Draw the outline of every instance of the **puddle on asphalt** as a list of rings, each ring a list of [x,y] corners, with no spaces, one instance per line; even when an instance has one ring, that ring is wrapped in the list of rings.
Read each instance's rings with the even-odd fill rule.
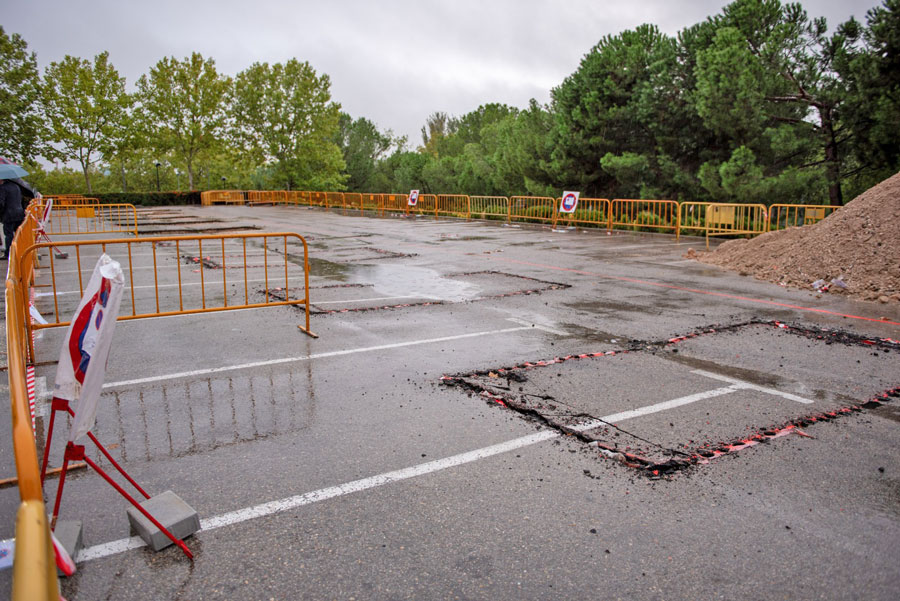
[[[424,298],[454,302],[461,302],[477,298],[482,290],[475,284],[445,277],[435,270],[417,266],[383,264],[377,265],[338,263],[309,257],[310,275],[350,284],[362,284],[371,285],[374,291],[385,296],[402,296]],[[288,257],[296,258],[302,263],[302,257]]]
[[[376,292],[389,296],[405,296],[436,299],[452,302],[459,302],[474,299],[480,294],[480,288],[474,284],[444,277],[435,270],[414,266],[386,264],[382,265],[354,265],[348,274],[347,282],[371,284]]]

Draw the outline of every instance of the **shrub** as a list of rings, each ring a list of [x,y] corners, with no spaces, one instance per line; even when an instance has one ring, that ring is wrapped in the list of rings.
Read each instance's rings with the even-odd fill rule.
[[[99,193],[88,196],[96,198],[103,204],[131,204],[139,206],[197,205],[201,203],[201,191],[173,192],[139,192],[117,193]]]

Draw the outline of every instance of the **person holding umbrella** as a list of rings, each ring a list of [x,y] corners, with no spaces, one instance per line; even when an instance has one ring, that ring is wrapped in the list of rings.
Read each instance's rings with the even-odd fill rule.
[[[5,248],[2,258],[7,259],[15,233],[25,219],[25,209],[31,198],[41,198],[40,194],[20,178],[29,174],[23,168],[0,156],[0,220],[2,220],[5,243]]]

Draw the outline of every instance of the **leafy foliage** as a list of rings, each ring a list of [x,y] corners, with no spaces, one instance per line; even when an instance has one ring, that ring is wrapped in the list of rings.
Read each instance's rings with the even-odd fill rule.
[[[0,25],[0,155],[15,161],[27,161],[36,157],[41,151],[44,137],[43,126],[43,117],[37,104],[40,97],[40,85],[35,54],[27,52],[27,45],[20,35],[14,33],[9,37]]]
[[[125,92],[125,80],[109,62],[107,51],[96,55],[93,62],[66,55],[62,61],[51,63],[44,74],[42,102],[45,114],[49,122],[50,130],[49,139],[56,145],[47,153],[54,158],[78,161],[82,168],[87,192],[91,193],[90,167],[110,151],[112,141],[121,135],[122,128],[126,127],[128,114],[133,99]]]
[[[347,176],[342,173],[345,165],[341,150],[334,141],[339,127],[340,107],[330,99],[330,79],[325,75],[318,76],[310,64],[292,59],[283,64],[256,63],[236,76],[233,101],[231,107],[233,141],[246,148],[250,156],[261,164],[272,162],[273,169],[268,176],[271,188],[285,186],[289,189],[342,190]]]

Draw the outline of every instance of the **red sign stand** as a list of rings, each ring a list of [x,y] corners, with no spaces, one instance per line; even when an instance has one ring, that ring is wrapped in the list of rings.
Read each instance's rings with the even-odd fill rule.
[[[67,470],[69,461],[83,461],[101,476],[121,495],[148,519],[155,526],[169,538],[174,544],[180,548],[189,559],[193,560],[193,555],[184,542],[176,537],[146,510],[98,465],[85,454],[85,445],[76,445],[71,441],[66,445],[51,522],[51,529],[55,529],[62,497]],[[42,484],[45,478],[53,432],[56,411],[64,411],[74,416],[74,412],[71,408],[67,400],[54,397],[52,401],[48,434],[44,451],[41,474]],[[91,431],[86,433],[90,439],[123,477],[147,499],[151,498],[115,460],[108,451],[97,439]]]

